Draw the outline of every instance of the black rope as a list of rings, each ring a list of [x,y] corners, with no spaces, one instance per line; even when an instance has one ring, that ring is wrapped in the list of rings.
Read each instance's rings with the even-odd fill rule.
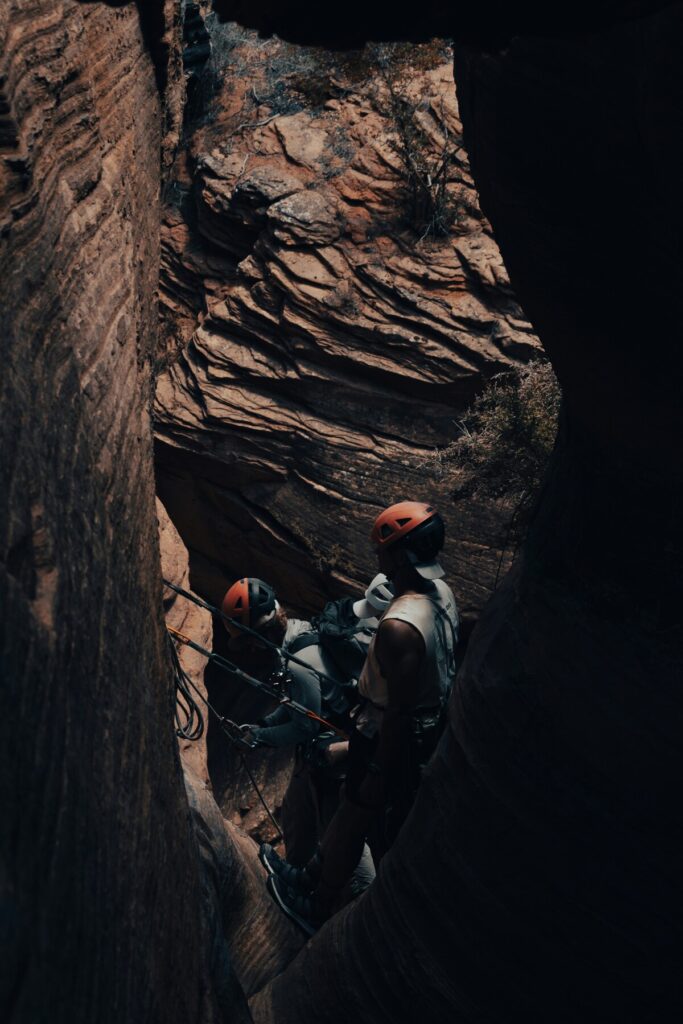
[[[212,661],[225,671],[238,678],[271,697],[297,714],[315,721],[336,733],[345,739],[349,739],[347,734],[327,720],[285,694],[279,689],[246,673],[236,665],[217,653],[208,650],[190,639],[172,627],[167,627],[171,635]]]
[[[259,799],[275,829],[280,840],[284,840],[284,836],[265,799],[247,763],[244,753],[240,750],[238,750],[242,765],[247,774],[252,785]]]
[[[176,735],[191,742],[196,742],[204,735],[205,725],[201,710],[191,694],[190,689],[193,685],[192,681],[182,667],[177,650],[169,634],[167,633],[173,669],[176,691],[175,719]]]
[[[244,769],[280,840],[285,838],[264,797],[262,792],[247,763],[242,747],[254,749],[241,734],[240,725],[221,715],[182,669],[177,650],[169,632],[167,634],[172,654],[177,691],[176,712],[175,718],[177,735],[192,741],[199,740],[204,732],[204,719],[198,706],[190,692],[191,687],[215,717],[221,729],[229,741],[236,749]],[[186,716],[185,726],[181,724],[178,711],[178,697],[179,693],[189,708],[182,711]]]

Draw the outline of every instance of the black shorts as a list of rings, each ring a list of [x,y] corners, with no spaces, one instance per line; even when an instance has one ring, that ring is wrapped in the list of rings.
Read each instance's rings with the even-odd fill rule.
[[[368,738],[360,733],[354,728],[351,733],[349,740],[349,752],[346,767],[346,782],[345,787],[347,795],[352,802],[360,802],[359,789],[368,772],[368,768],[374,758],[379,742],[379,731],[373,738]]]

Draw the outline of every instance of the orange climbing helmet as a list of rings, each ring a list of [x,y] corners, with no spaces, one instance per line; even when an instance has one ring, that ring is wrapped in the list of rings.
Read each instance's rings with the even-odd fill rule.
[[[410,501],[402,501],[387,508],[376,518],[371,535],[371,541],[376,548],[381,548],[389,546],[438,514],[433,506],[418,502]]]
[[[418,573],[425,579],[436,579],[444,576],[444,572],[436,557],[444,545],[445,531],[443,520],[433,505],[413,501],[402,501],[387,508],[376,518],[371,534],[371,541],[378,552],[400,542],[401,548],[406,551],[408,558]]]
[[[278,607],[274,590],[269,585],[257,578],[245,577],[235,582],[228,590],[222,600],[221,609],[224,615],[251,629],[257,629],[269,623],[274,617]],[[237,636],[240,632],[238,625],[232,625],[224,619],[224,625],[232,636]]]

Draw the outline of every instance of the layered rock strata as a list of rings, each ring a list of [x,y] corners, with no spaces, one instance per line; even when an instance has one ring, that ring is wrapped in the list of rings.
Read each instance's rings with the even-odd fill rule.
[[[326,65],[324,56],[213,25],[215,74],[219,82],[205,124],[192,135],[186,164],[176,163],[176,202],[166,208],[163,236],[162,323],[169,344],[187,346],[157,382],[156,419],[159,491],[190,550],[194,585],[217,600],[236,575],[259,575],[276,582],[285,601],[299,609],[319,608],[327,596],[364,585],[375,567],[366,534],[378,509],[405,495],[439,501],[449,522],[448,570],[464,607],[479,608],[493,585],[509,511],[470,501],[451,508],[448,483],[438,479],[434,451],[457,434],[456,420],[486,378],[536,354],[537,342],[514,299],[500,254],[479,208],[461,136],[449,54],[437,43],[420,55],[424,66],[406,71],[405,102],[412,104],[431,160],[448,144],[453,154],[448,191],[458,218],[448,238],[422,239],[405,224],[405,175],[397,150],[396,120],[377,59],[368,54],[364,71]]]
[[[150,438],[150,368],[157,337],[156,289],[159,258],[160,155],[174,142],[161,98],[181,95],[174,38],[168,36],[165,64],[151,62],[150,49],[163,58],[162,30],[173,5],[145,0],[143,21],[136,6],[10,0],[0,6],[0,278],[1,330],[0,586],[3,712],[0,743],[0,789],[4,819],[0,835],[0,1018],[12,1024],[36,1024],[40,1021],[222,1021],[206,958],[197,855],[173,731],[173,687],[165,648]]]

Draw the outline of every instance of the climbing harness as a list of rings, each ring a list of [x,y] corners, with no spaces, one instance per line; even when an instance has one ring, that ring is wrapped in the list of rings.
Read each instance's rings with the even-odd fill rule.
[[[182,693],[183,699],[189,710],[182,709],[186,716],[186,722],[184,726],[179,721],[179,714],[176,707],[176,732],[178,736],[193,741],[200,739],[204,731],[204,721],[200,709],[188,690],[190,686],[205,704],[230,742],[236,749],[243,768],[258,798],[276,831],[279,839],[285,839],[282,832],[264,797],[262,792],[247,763],[243,748],[254,750],[258,744],[248,742],[241,727],[233,721],[219,713],[183,670],[178,657],[178,652],[170,636],[175,635],[179,638],[183,635],[171,627],[167,627],[168,637],[177,689],[177,694]]]
[[[281,647],[265,638],[257,631],[252,629],[236,619],[232,618],[220,609],[167,580],[163,578],[162,583],[180,595],[229,623],[239,631],[258,640],[260,645],[277,653],[283,658],[286,664],[290,662],[300,665],[316,676],[321,682],[325,682],[335,687],[339,685],[339,681],[320,670],[314,668],[305,661],[288,652],[286,648]],[[226,661],[226,664],[230,665],[230,671],[239,671]]]
[[[177,736],[194,741],[200,739],[204,731],[204,721],[198,706],[189,689],[196,693],[214,716],[219,726],[230,742],[236,749],[249,780],[276,831],[279,838],[283,840],[283,834],[262,793],[247,763],[244,749],[254,749],[258,744],[248,742],[240,726],[218,712],[183,670],[172,638],[196,651],[225,671],[273,698],[293,712],[315,721],[345,740],[349,737],[344,731],[291,698],[284,693],[284,684],[287,677],[286,671],[279,673],[280,685],[272,685],[252,677],[227,659],[204,648],[174,628],[167,625],[177,695],[175,719]],[[255,636],[264,646],[275,650],[286,662],[290,660],[302,665],[315,674],[321,681],[335,682],[329,676],[312,668],[307,664],[261,636],[258,632],[231,618],[220,610],[180,587],[164,579],[164,584],[183,597],[228,621],[242,632]]]
[[[216,664],[220,668],[273,698],[293,712],[322,724],[326,729],[331,730],[344,739],[348,739],[348,735],[342,730],[330,722],[291,698],[278,687],[257,679],[245,672],[236,665],[220,655],[206,649],[172,627],[167,625],[168,631],[175,639],[188,646]]]

